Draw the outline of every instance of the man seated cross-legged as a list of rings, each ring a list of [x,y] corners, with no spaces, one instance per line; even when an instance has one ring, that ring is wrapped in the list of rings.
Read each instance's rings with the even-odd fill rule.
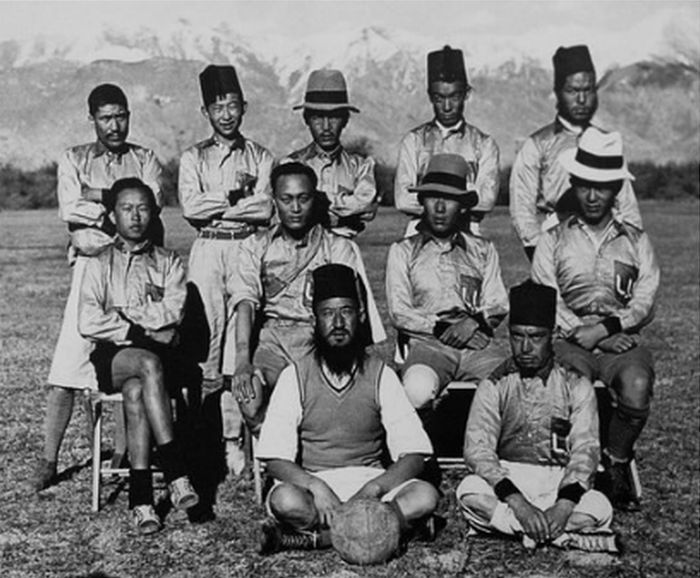
[[[614,536],[609,531],[613,508],[605,496],[590,487],[599,461],[598,415],[594,388],[588,378],[555,362],[552,347],[552,336],[555,322],[556,290],[529,281],[512,289],[510,295],[510,340],[513,357],[479,385],[472,404],[465,433],[464,454],[467,465],[473,473],[463,480],[455,492],[459,503],[472,531],[493,532],[521,536],[526,547],[546,544],[595,550],[616,551]]]
[[[363,498],[388,502],[395,511],[402,529],[406,532],[436,509],[438,492],[428,483],[415,479],[422,471],[425,458],[433,453],[431,444],[395,373],[378,357],[366,350],[367,338],[360,329],[366,313],[361,290],[361,279],[350,267],[329,263],[313,271],[314,350],[298,358],[282,372],[272,395],[257,449],[257,457],[267,463],[267,472],[278,481],[267,496],[266,507],[276,522],[265,521],[261,537],[261,553],[268,553],[287,547],[326,547],[330,545],[328,529],[342,502]]]
[[[158,455],[173,505],[183,509],[196,505],[199,500],[187,477],[181,447],[174,434],[170,398],[164,378],[176,363],[173,347],[177,339],[177,327],[183,317],[186,297],[185,271],[180,259],[174,252],[156,246],[146,237],[150,222],[158,214],[153,191],[139,179],[129,178],[116,181],[106,196],[105,204],[117,233],[116,242],[88,261],[80,291],[79,314],[79,330],[82,335],[97,344],[91,356],[101,390],[107,393],[121,392],[123,396],[128,449],[131,466],[129,474],[129,504],[137,530],[144,535],[160,530],[161,522],[154,509],[150,453],[153,438],[157,446]]]

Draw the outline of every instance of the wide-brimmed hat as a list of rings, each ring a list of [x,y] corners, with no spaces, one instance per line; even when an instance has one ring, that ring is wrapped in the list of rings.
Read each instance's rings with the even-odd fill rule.
[[[597,182],[608,182],[625,179],[634,180],[634,176],[629,171],[623,156],[622,148],[622,138],[619,132],[605,132],[590,126],[584,131],[579,140],[577,148],[565,150],[559,157],[559,161],[566,170],[572,175],[588,181]]]
[[[303,103],[293,107],[294,111],[300,109],[326,111],[347,110],[360,113],[360,110],[349,104],[347,85],[344,76],[339,70],[329,69],[312,70],[308,80],[304,99]]]
[[[409,187],[408,191],[420,193],[439,193],[459,197],[462,202],[469,207],[475,206],[478,202],[478,196],[475,191],[467,190],[467,176],[469,172],[469,167],[465,159],[458,154],[435,154],[429,161],[426,173],[422,179],[420,185],[415,187]]]

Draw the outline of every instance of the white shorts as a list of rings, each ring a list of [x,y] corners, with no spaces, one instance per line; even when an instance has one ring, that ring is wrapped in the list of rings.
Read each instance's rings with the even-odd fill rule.
[[[89,357],[94,347],[92,342],[82,337],[78,330],[78,310],[80,291],[86,265],[90,257],[82,256],[77,256],[73,266],[71,286],[63,317],[62,324],[53,357],[48,379],[48,384],[68,388],[97,390],[97,381],[95,371]]]

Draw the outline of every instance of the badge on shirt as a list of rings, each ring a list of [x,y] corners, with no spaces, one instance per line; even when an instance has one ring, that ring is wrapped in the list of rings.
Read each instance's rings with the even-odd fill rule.
[[[555,416],[551,418],[550,432],[551,430],[551,449],[553,457],[564,457],[568,456],[570,449],[568,441],[568,436],[572,427],[571,422],[567,419]]]
[[[468,275],[460,274],[459,278],[460,288],[460,296],[467,309],[470,314],[475,313],[478,309],[480,300],[482,281],[481,279]]]
[[[312,307],[313,293],[313,271],[307,271],[305,278],[303,292],[303,302],[304,306],[310,308]]]
[[[164,295],[164,287],[158,286],[151,283],[147,283],[145,290],[147,300],[154,302],[162,302]]]
[[[632,299],[633,293],[633,288],[639,274],[639,268],[616,260],[614,263],[614,272],[615,294],[616,298],[621,304],[626,305]]]

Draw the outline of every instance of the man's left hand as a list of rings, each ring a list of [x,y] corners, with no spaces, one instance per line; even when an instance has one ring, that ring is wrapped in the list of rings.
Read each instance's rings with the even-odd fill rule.
[[[554,540],[558,537],[565,531],[567,523],[574,509],[574,504],[572,501],[564,499],[559,499],[554,505],[547,509],[546,509],[544,513],[548,523],[550,535],[550,540]]]
[[[466,344],[466,348],[473,350],[481,350],[488,346],[491,340],[491,338],[485,333],[478,329],[469,340]]]
[[[617,333],[603,339],[597,344],[600,349],[607,352],[618,353],[622,353],[631,349],[637,344],[637,337],[623,333]]]
[[[585,349],[590,350],[594,349],[597,344],[608,335],[607,330],[602,324],[597,324],[593,325],[583,325],[575,328],[570,337],[570,340]]]
[[[454,323],[443,332],[439,337],[440,341],[452,347],[459,349],[465,348],[467,344],[479,328],[479,323],[471,317],[466,317],[460,321]]]

